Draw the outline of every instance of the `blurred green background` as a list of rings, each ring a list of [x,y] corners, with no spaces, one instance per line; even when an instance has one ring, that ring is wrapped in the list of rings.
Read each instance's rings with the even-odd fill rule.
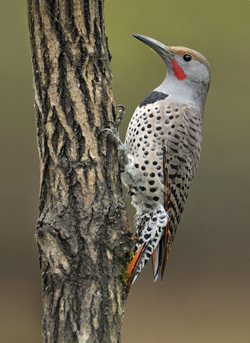
[[[121,130],[122,139],[134,109],[149,92],[159,85],[165,76],[165,66],[158,56],[131,35],[135,32],[152,37],[168,45],[182,45],[197,50],[206,56],[210,63],[212,72],[212,81],[205,111],[205,122],[202,155],[186,208],[170,256],[162,284],[152,282],[151,262],[148,264],[132,288],[127,305],[122,335],[124,343],[152,342],[181,343],[250,343],[250,232],[249,228],[250,154],[250,105],[249,87],[250,69],[250,2],[246,0],[189,0],[153,0],[105,0],[106,30],[112,55],[113,87],[116,102],[126,105],[126,115]],[[0,154],[0,343],[41,343],[41,322],[42,316],[40,274],[37,249],[34,237],[37,216],[39,181],[38,158],[33,100],[31,66],[25,0],[0,0]],[[129,218],[132,226],[134,213],[129,205]]]

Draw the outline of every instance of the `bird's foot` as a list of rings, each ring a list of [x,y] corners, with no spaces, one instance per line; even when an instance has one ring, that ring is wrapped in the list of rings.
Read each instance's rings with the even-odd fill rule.
[[[104,129],[99,133],[104,133],[104,132],[110,136],[117,145],[122,144],[120,140],[119,133],[119,128],[123,120],[123,117],[125,113],[125,107],[122,105],[120,104],[116,106],[116,109],[120,108],[116,116],[115,121],[111,120],[107,121],[110,123],[112,123],[113,127],[114,128],[108,129]]]
[[[116,119],[117,128],[118,130],[123,120],[123,117],[125,113],[125,107],[122,105],[120,104],[116,106],[116,109],[120,108],[118,112],[118,116],[117,114]]]
[[[123,144],[120,139],[119,135],[119,131],[118,131],[116,123],[113,121],[110,120],[107,122],[112,123],[113,127],[111,128],[106,128],[101,131],[100,134],[104,134],[103,133],[107,135],[111,138],[112,141],[114,141],[117,147],[117,149],[120,145],[124,145]]]
[[[103,133],[108,135],[115,143],[117,147],[120,166],[122,172],[124,171],[125,167],[129,162],[128,156],[125,148],[119,137],[119,133],[116,126],[114,127],[109,129],[109,128],[104,129],[99,133]]]
[[[116,122],[109,120],[110,124],[111,122],[113,126],[112,128],[106,128],[101,131],[100,134],[104,133],[108,135],[115,143],[117,147],[118,151],[118,155],[120,166],[122,171],[124,171],[125,167],[129,162],[129,161],[126,150],[123,143],[121,142],[118,129],[122,121],[124,113],[125,113],[125,107],[122,105],[117,105],[116,108],[120,107],[119,113],[117,117],[116,118]]]

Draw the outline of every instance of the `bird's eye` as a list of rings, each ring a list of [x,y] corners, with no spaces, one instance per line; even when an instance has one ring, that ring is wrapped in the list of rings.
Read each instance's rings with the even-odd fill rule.
[[[183,56],[183,60],[187,62],[191,61],[192,60],[192,56],[189,54],[184,54]]]

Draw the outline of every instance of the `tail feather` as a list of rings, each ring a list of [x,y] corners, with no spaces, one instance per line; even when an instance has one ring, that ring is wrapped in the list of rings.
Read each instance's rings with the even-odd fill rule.
[[[159,251],[157,247],[162,237],[163,233],[166,227],[169,216],[165,210],[163,206],[159,206],[151,212],[145,212],[138,216],[137,221],[137,230],[136,234],[139,238],[138,242],[135,246],[134,252],[134,256],[132,261],[128,267],[128,274],[130,274],[127,281],[131,286],[153,253],[154,265],[154,277],[155,281],[157,280],[159,273],[162,260],[161,256],[163,250]]]
[[[167,224],[165,234],[162,240],[164,243],[164,249],[162,249],[162,255],[163,259],[161,269],[161,282],[163,278],[163,277],[167,262],[170,248],[170,239],[169,224]]]
[[[159,243],[156,248],[152,255],[153,269],[153,281],[156,282],[158,278],[160,269],[160,243]]]
[[[127,279],[127,283],[130,285],[132,285],[136,278],[138,274],[137,273],[138,268],[140,264],[141,259],[143,255],[143,253],[147,245],[145,244],[143,245],[142,245],[134,256],[131,263],[129,265],[127,271],[128,275]]]
[[[160,271],[161,269],[161,281],[162,281],[167,262],[169,253],[170,240],[170,236],[168,230],[168,224],[167,226],[167,230],[163,230],[165,231],[160,241],[152,255],[153,267],[153,281],[156,282],[159,276]]]

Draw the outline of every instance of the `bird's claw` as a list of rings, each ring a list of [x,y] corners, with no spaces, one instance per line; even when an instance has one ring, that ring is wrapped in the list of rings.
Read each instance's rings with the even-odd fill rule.
[[[100,134],[103,133],[107,134],[115,143],[117,147],[118,152],[118,156],[120,165],[120,168],[122,172],[124,171],[125,167],[129,162],[128,156],[125,148],[119,137],[119,134],[116,128],[111,128],[113,129],[106,128],[101,131]]]
[[[113,124],[114,128],[117,128],[117,123],[112,120],[108,120],[108,122]]]
[[[108,122],[112,124],[114,126],[111,128],[106,128],[101,131],[100,134],[104,133],[108,135],[115,143],[117,147],[118,151],[118,155],[120,164],[121,171],[124,171],[125,167],[129,162],[129,161],[126,150],[123,144],[120,139],[119,134],[118,128],[122,122],[123,116],[125,112],[125,107],[122,105],[117,105],[116,108],[121,108],[118,113],[118,116],[116,117],[116,121],[109,120]]]
[[[104,133],[108,135],[116,144],[118,147],[121,143],[122,144],[119,137],[119,133],[116,127],[112,128],[106,128],[101,131],[100,134]]]
[[[110,120],[107,121],[113,125],[113,128],[106,128],[101,131],[100,134],[105,133],[107,134],[116,142],[117,146],[121,144],[122,144],[120,140],[119,133],[118,129],[122,122],[124,114],[125,114],[125,107],[122,105],[120,104],[116,106],[116,109],[119,108],[121,109],[118,111],[118,115],[116,117],[116,121]]]
[[[122,105],[120,104],[116,106],[116,109],[120,108],[118,112],[118,116],[117,114],[116,119],[117,128],[119,128],[123,120],[123,117],[125,113],[125,107]]]

